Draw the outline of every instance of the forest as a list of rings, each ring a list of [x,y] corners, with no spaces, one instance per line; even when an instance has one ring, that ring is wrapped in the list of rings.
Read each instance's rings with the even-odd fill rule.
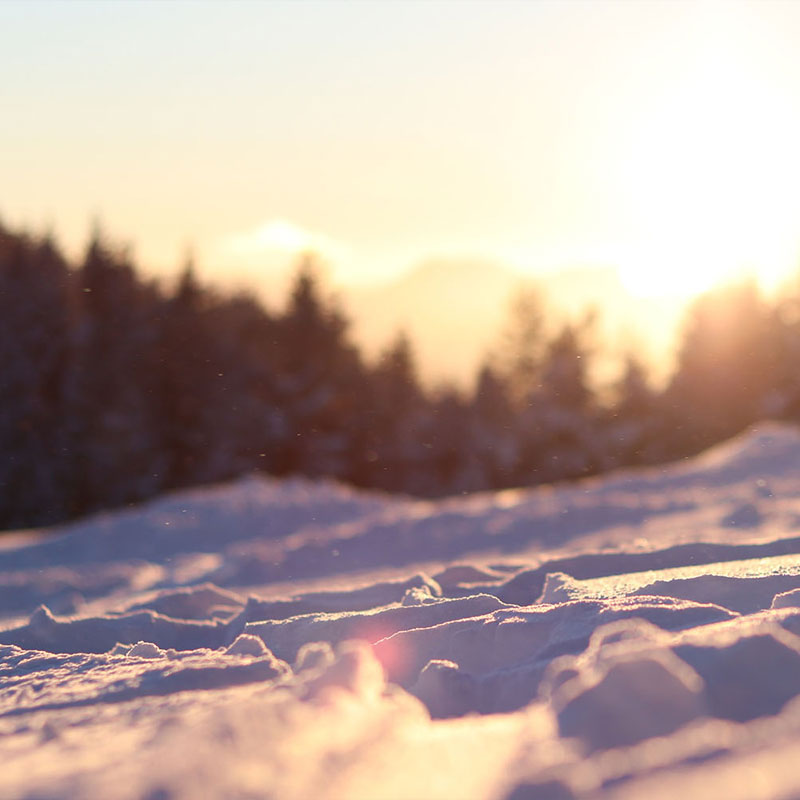
[[[226,293],[200,282],[189,262],[173,285],[145,279],[125,251],[94,235],[80,263],[70,263],[51,239],[0,229],[0,529],[21,528],[63,521],[103,509],[125,507],[169,490],[225,480],[249,472],[329,478],[355,486],[432,497],[573,479],[625,466],[661,463],[691,455],[765,417],[800,421],[800,279],[768,301],[752,281],[721,287],[697,298],[687,310],[674,369],[666,384],[654,388],[645,366],[631,354],[614,386],[599,388],[589,379],[597,348],[591,318],[554,324],[543,295],[533,289],[521,292],[510,309],[503,343],[483,364],[470,387],[427,386],[418,378],[412,342],[400,332],[377,360],[367,360],[350,337],[346,315],[323,287],[310,256],[299,262],[290,296],[281,311],[269,311],[250,293]]]

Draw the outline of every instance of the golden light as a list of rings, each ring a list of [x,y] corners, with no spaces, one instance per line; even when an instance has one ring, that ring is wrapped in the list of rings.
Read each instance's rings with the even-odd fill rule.
[[[350,248],[332,237],[282,218],[272,218],[254,228],[214,239],[205,247],[206,259],[212,268],[214,280],[242,288],[258,287],[279,296],[283,294],[300,257],[305,253],[312,253],[320,259],[318,267],[329,264],[347,264],[352,258]]]
[[[698,26],[697,54],[646,107],[633,111],[631,128],[625,139],[622,185],[627,201],[633,208],[638,230],[618,258],[621,279],[632,293],[649,296],[690,296],[746,272],[755,274],[767,286],[795,266],[800,218],[800,156],[800,121],[794,101],[762,66],[769,63],[769,53],[759,49],[757,31],[745,30],[747,21],[728,14],[715,14]]]
[[[247,233],[230,237],[229,244],[229,249],[234,252],[249,254],[253,252],[275,251],[290,253],[298,253],[308,249],[312,249],[319,241],[320,237],[284,219],[272,219],[256,229]]]

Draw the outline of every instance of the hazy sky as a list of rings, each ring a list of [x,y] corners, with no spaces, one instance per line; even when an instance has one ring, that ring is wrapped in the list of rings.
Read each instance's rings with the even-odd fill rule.
[[[797,265],[800,217],[800,3],[668,2],[310,2],[1,2],[0,8],[0,219],[39,230],[49,226],[70,249],[84,243],[95,216],[113,238],[132,242],[143,266],[175,269],[190,243],[205,270],[267,271],[291,251],[311,245],[325,253],[340,280],[388,277],[431,255],[489,256],[523,268],[551,268],[578,263],[617,264],[629,288],[644,293],[689,291],[746,265],[768,276]]]

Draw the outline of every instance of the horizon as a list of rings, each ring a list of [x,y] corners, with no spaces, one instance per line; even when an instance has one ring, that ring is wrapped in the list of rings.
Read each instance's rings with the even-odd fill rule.
[[[112,241],[130,241],[135,261],[148,275],[174,277],[190,251],[200,276],[218,286],[254,288],[263,299],[280,292],[300,253],[318,253],[329,285],[345,294],[390,289],[429,262],[457,260],[493,264],[535,281],[564,283],[575,272],[575,294],[585,293],[585,275],[615,270],[621,286],[612,314],[663,363],[685,303],[712,286],[752,275],[768,293],[797,272],[800,261],[800,156],[800,110],[793,101],[800,89],[800,7],[775,2],[601,3],[294,3],[61,3],[44,0],[0,5],[0,67],[9,78],[0,92],[10,121],[0,132],[3,186],[0,217],[17,230],[50,231],[74,260],[85,245],[91,220],[98,220]],[[369,346],[380,349],[387,331],[371,332]],[[669,313],[640,313],[662,305]]]
[[[282,313],[289,301],[290,291],[305,260],[310,257],[322,291],[344,314],[352,341],[372,363],[392,345],[399,333],[408,335],[421,381],[429,388],[453,386],[470,392],[483,364],[492,362],[511,319],[511,311],[515,298],[532,289],[542,298],[548,336],[564,324],[575,325],[589,313],[595,317],[592,336],[594,349],[589,371],[592,385],[603,393],[622,376],[627,358],[632,356],[644,366],[654,387],[663,387],[672,375],[686,315],[693,301],[702,295],[750,279],[739,275],[690,296],[635,297],[622,282],[618,268],[608,265],[578,265],[528,275],[498,261],[469,257],[432,257],[419,262],[397,276],[387,276],[381,282],[343,283],[315,251],[294,253],[261,284],[199,270],[190,250],[170,274],[150,269],[136,257],[135,248],[128,242],[113,240],[97,222],[82,251],[97,239],[112,252],[122,254],[140,276],[171,290],[188,264],[204,286],[230,296],[240,292],[253,297],[271,313]],[[80,268],[83,252],[68,252],[51,232],[40,233],[4,226],[12,233],[49,239],[61,251],[72,269]],[[441,304],[441,296],[454,292],[460,302],[455,305]]]
[[[207,288],[230,295],[241,293],[252,296],[270,313],[279,313],[286,307],[294,282],[305,259],[310,257],[321,289],[345,315],[351,337],[370,362],[377,360],[401,332],[409,336],[420,377],[428,387],[452,385],[469,391],[483,363],[492,358],[506,329],[515,297],[531,289],[540,294],[551,334],[559,325],[576,323],[588,313],[596,314],[595,344],[597,348],[590,373],[598,388],[616,381],[628,355],[634,355],[646,368],[655,386],[667,380],[673,367],[681,320],[694,297],[635,298],[626,291],[616,267],[605,265],[576,265],[529,275],[499,261],[470,257],[431,257],[415,263],[398,275],[384,276],[382,281],[343,283],[316,251],[298,251],[259,283],[237,276],[231,277],[198,268],[191,248],[171,272],[150,269],[136,255],[136,248],[129,242],[112,239],[98,222],[80,251],[68,251],[53,233],[11,228],[0,218],[0,226],[17,235],[48,238],[65,257],[71,269],[79,269],[87,249],[96,238],[113,252],[120,253],[143,279],[154,280],[165,289],[173,288],[187,265]],[[441,305],[441,292],[456,292],[460,305]],[[647,326],[656,317],[663,325]]]

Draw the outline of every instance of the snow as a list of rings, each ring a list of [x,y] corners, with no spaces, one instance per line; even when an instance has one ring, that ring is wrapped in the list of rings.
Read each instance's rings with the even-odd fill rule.
[[[234,483],[170,495],[140,507],[98,516],[52,530],[16,532],[0,544],[0,798],[364,798],[647,798],[700,797],[782,798],[800,795],[800,637],[800,433],[770,422],[688,461],[562,485],[429,501],[357,491],[328,482],[248,476]]]

